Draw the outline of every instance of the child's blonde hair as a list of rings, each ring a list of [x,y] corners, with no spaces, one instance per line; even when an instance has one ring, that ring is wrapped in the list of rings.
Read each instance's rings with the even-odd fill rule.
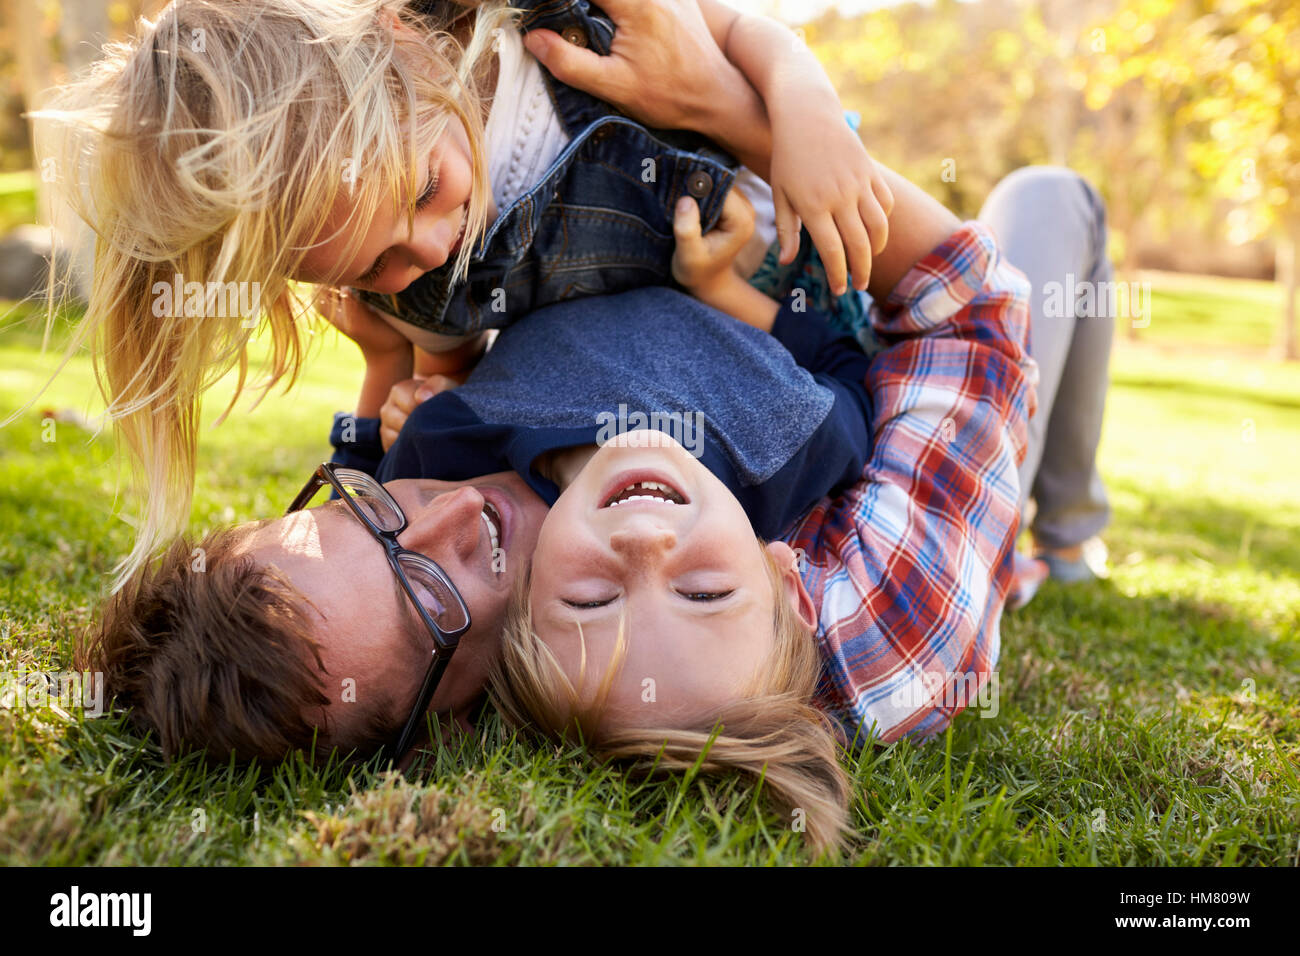
[[[837,757],[837,737],[827,716],[812,704],[822,661],[813,638],[785,595],[780,568],[765,548],[766,564],[775,599],[774,623],[775,649],[733,701],[690,728],[602,727],[608,698],[627,651],[626,618],[621,622],[613,656],[593,695],[585,694],[586,649],[584,643],[576,682],[569,677],[555,655],[534,631],[530,606],[531,566],[514,591],[506,608],[501,650],[489,677],[495,703],[508,723],[559,743],[577,736],[599,760],[619,761],[640,772],[687,771],[698,765],[706,773],[738,772],[762,783],[776,806],[794,822],[801,819],[814,852],[840,849],[847,827],[848,779]]]
[[[419,157],[427,155],[454,116],[468,132],[474,180],[464,241],[453,266],[457,281],[466,274],[475,239],[484,229],[490,194],[477,83],[490,66],[493,31],[519,11],[496,3],[479,13],[471,41],[464,49],[448,34],[433,29],[400,0],[175,0],[152,21],[141,19],[134,40],[106,45],[103,57],[37,111],[37,154],[43,169],[53,157],[59,191],[95,232],[95,263],[86,313],[67,354],[92,341],[97,380],[119,431],[134,456],[136,484],[144,498],[135,547],[117,568],[120,584],[186,522],[192,500],[201,393],[234,367],[239,373],[231,408],[247,380],[249,327],[265,321],[271,342],[266,379],[258,385],[262,394],[283,378],[293,385],[307,345],[303,322],[342,273],[336,269],[305,298],[290,282],[339,199],[354,200],[352,225],[368,222],[382,203],[405,203],[409,229],[422,183],[415,183]],[[206,314],[194,315],[154,294],[181,282],[199,282]],[[354,257],[365,229],[355,228],[339,263]],[[248,317],[226,304],[240,299],[257,301]],[[415,29],[394,31],[394,18]]]

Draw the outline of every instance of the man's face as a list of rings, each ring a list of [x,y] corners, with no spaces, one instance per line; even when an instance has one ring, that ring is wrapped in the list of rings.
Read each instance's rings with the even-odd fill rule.
[[[433,639],[413,610],[380,545],[342,501],[335,501],[294,513],[255,529],[244,542],[243,551],[260,564],[275,566],[306,599],[327,674],[325,690],[331,701],[328,711],[337,736],[346,740],[361,729],[375,699],[390,695],[403,717],[410,712],[429,663]],[[384,485],[406,514],[408,526],[397,539],[402,546],[431,558],[443,569],[467,604],[472,624],[460,641],[430,707],[438,713],[451,712],[462,727],[468,727],[467,715],[483,693],[488,671],[496,655],[505,605],[515,580],[527,568],[547,507],[512,471],[463,482],[400,480]],[[493,548],[492,529],[483,518],[488,504],[500,519],[499,550]]]

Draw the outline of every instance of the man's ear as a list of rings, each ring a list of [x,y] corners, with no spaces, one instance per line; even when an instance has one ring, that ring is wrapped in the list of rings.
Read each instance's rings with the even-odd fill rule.
[[[818,614],[813,602],[803,582],[800,570],[800,558],[785,542],[776,541],[767,543],[766,548],[781,570],[781,578],[786,597],[791,603],[798,617],[810,631],[815,631],[818,623]]]

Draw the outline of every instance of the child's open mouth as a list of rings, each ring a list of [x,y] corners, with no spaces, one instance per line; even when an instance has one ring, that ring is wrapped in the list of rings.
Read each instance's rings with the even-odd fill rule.
[[[666,505],[680,505],[688,503],[687,499],[678,491],[666,483],[652,480],[641,480],[626,484],[605,500],[601,508],[612,508],[626,503],[644,501],[654,502]]]

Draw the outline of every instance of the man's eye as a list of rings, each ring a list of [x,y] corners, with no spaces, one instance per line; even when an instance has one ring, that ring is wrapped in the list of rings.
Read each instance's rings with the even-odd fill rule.
[[[692,601],[715,601],[726,597],[735,592],[734,589],[720,592],[679,592],[680,595]]]

